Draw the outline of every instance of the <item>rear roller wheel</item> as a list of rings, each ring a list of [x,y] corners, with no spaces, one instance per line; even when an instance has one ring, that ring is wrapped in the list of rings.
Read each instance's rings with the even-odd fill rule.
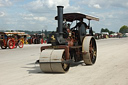
[[[86,36],[83,41],[82,47],[82,51],[87,52],[86,54],[83,54],[83,59],[85,63],[85,64],[90,65],[94,64],[96,60],[97,55],[97,51],[96,42],[94,38],[95,37],[90,36]]]
[[[65,59],[64,50],[56,50],[50,49],[52,50],[44,50],[41,52],[41,56],[39,60],[40,64],[40,67],[43,72],[55,72],[64,73],[68,71],[70,67],[70,64],[64,63],[63,61],[67,60]]]

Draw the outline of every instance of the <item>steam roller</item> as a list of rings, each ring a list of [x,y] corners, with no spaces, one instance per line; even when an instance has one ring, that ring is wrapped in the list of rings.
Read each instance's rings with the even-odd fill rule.
[[[92,20],[99,21],[99,18],[97,18],[83,14],[79,13],[67,13],[63,14],[63,6],[57,6],[58,11],[58,15],[54,19],[58,21],[58,26],[55,32],[50,33],[49,36],[47,43],[51,45],[42,46],[41,48],[41,52],[39,60],[40,69],[44,72],[50,72],[54,73],[55,72],[60,73],[64,73],[68,71],[72,63],[76,62],[85,61],[83,62],[87,65],[92,65],[95,63],[97,56],[97,48],[95,39],[93,36],[92,26],[91,28],[90,25],[90,21]],[[89,21],[88,24],[88,25],[82,20],[86,19]],[[76,25],[72,26],[72,24],[74,21]]]

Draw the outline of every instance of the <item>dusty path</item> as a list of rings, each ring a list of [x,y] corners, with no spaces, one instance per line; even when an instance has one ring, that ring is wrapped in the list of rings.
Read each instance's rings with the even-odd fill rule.
[[[22,49],[19,48],[11,50],[9,49],[4,50],[0,49],[0,85],[128,85],[128,38],[122,38],[120,39],[114,38],[112,39],[107,39],[99,40],[97,41],[98,53],[97,61],[96,61],[95,65],[91,66],[86,66],[82,64],[80,64],[77,66],[71,67],[67,73],[63,74],[56,74],[44,73],[40,71],[39,65],[34,64],[35,61],[39,58],[40,52],[40,46],[42,45],[24,45],[26,46]]]

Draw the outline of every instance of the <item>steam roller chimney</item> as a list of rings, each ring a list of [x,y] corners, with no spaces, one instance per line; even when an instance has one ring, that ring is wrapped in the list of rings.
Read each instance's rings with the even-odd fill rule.
[[[57,6],[58,14],[58,30],[56,30],[60,33],[64,32],[63,31],[62,29],[63,27],[63,8],[65,7],[61,6]]]

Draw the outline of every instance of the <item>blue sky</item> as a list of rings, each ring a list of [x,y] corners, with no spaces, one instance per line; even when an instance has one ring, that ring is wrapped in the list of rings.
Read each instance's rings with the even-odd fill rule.
[[[91,24],[92,27],[95,32],[100,32],[100,29],[103,28],[107,28],[112,31],[118,32],[121,26],[126,25],[128,26],[128,0],[87,0],[0,0],[0,30],[38,30],[44,30],[46,29],[51,31],[56,29],[57,25],[57,21],[54,20],[54,18],[57,14],[56,7],[58,5],[63,5],[64,7],[64,13],[75,12],[77,12],[85,14],[94,16],[99,18],[101,20],[99,21],[92,21]]]

